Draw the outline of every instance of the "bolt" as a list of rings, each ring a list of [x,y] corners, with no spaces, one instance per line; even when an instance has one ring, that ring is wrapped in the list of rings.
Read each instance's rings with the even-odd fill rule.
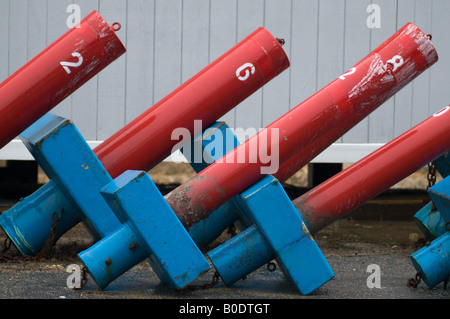
[[[283,46],[285,44],[285,40],[284,39],[276,38],[280,45]]]
[[[112,259],[108,258],[105,260],[106,265],[110,265],[112,261],[110,260]]]

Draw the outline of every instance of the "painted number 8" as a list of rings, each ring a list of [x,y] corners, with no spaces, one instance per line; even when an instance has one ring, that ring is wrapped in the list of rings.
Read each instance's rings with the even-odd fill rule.
[[[404,61],[402,57],[400,55],[396,55],[391,59],[386,62],[389,63],[393,65],[393,70],[391,71],[396,71],[397,68],[403,65]]]

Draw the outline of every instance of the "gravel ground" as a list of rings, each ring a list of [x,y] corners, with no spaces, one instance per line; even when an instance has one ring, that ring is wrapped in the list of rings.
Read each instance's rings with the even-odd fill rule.
[[[87,275],[87,285],[78,291],[67,287],[67,278],[72,274],[66,271],[69,265],[78,264],[77,253],[91,244],[82,225],[78,225],[58,241],[50,258],[39,261],[25,259],[17,255],[12,248],[7,254],[12,257],[18,257],[0,263],[0,299],[174,299],[178,301],[196,299],[319,299],[449,299],[448,289],[444,290],[442,284],[429,290],[423,282],[415,288],[408,287],[406,283],[409,278],[414,277],[415,271],[409,260],[410,254],[420,248],[421,236],[414,222],[396,221],[364,221],[340,220],[319,232],[316,236],[316,240],[335,273],[335,278],[307,296],[301,296],[278,268],[272,273],[264,267],[251,274],[247,278],[236,283],[231,287],[227,287],[220,281],[213,288],[179,292],[167,287],[161,283],[146,261],[140,263],[120,277],[104,290],[99,290],[95,283]],[[368,288],[367,279],[371,273],[367,271],[367,267],[372,264],[379,265],[381,272],[381,288]],[[197,281],[199,285],[209,283],[215,270],[211,270]],[[230,237],[225,233],[212,245],[217,245]]]

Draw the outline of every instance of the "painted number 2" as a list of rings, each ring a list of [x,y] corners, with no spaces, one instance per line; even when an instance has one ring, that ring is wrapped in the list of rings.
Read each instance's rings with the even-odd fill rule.
[[[356,67],[352,67],[349,71],[340,76],[339,79],[344,80],[345,80],[345,77],[349,75],[354,74],[356,71]]]
[[[404,62],[403,58],[399,55],[396,55],[386,62],[392,65],[393,67],[392,71],[396,71],[398,67],[402,66],[404,63]],[[351,69],[339,77],[339,79],[344,80],[345,80],[346,76],[348,76],[355,73],[356,71],[356,67],[352,67]]]
[[[71,67],[73,68],[81,66],[83,62],[83,58],[81,54],[76,52],[75,52],[71,54],[73,55],[71,56],[78,58],[78,61],[76,62],[60,62],[61,66],[63,66],[64,70],[69,74],[71,73],[71,71],[69,67]]]

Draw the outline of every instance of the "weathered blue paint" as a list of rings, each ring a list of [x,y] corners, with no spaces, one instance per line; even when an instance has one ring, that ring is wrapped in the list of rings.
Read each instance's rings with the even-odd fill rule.
[[[219,273],[223,281],[227,286],[231,286],[236,282],[259,268],[274,258],[274,254],[271,248],[260,233],[255,225],[252,225],[215,249],[209,252],[208,254],[214,266]]]
[[[98,255],[92,255],[88,258],[90,251],[84,254],[87,263],[93,263],[92,258],[103,258],[102,269],[104,273],[95,280],[100,288],[104,288],[117,276],[149,256],[149,250],[142,238],[136,242],[141,244],[129,250],[130,242],[134,237],[124,230],[123,225],[100,191],[106,185],[113,183],[114,181],[71,121],[52,114],[48,114],[21,134],[21,138],[26,146],[51,180],[47,184],[32,195],[23,200],[10,210],[1,215],[0,223],[16,245],[23,254],[34,254],[38,253],[47,239],[53,222],[52,213],[57,213],[57,218],[61,218],[58,222],[57,226],[58,233],[55,239],[80,222],[84,224],[95,241],[101,240],[113,233],[117,235],[112,246],[121,253],[120,258],[121,264],[116,257],[114,264],[105,263],[101,251]],[[182,287],[192,277],[181,274],[170,278],[171,271],[166,276],[166,271],[152,257],[148,260],[160,274],[165,274],[164,281],[177,286]],[[185,264],[187,274],[198,269],[189,264]],[[172,231],[177,223],[182,225],[177,218],[167,229]],[[181,256],[179,252],[171,251],[173,255]],[[162,196],[158,191],[158,196],[166,203]],[[206,270],[203,262],[201,272]],[[193,251],[190,245],[189,250],[185,255]],[[165,212],[156,210],[159,215]],[[160,226],[159,220],[153,223]],[[181,261],[177,265],[184,265]]]
[[[36,192],[23,200],[9,210],[3,213],[0,219],[0,225],[8,234],[21,253],[34,255],[42,249],[43,244],[48,236],[53,223],[52,214],[56,212],[61,218],[58,222],[56,239],[78,223],[82,221],[93,238],[97,240],[119,227],[120,223],[99,193],[99,189],[113,180],[110,176],[72,122],[64,118],[49,113],[27,129],[20,136],[24,144],[42,168],[51,181]]]
[[[246,219],[252,222],[254,227],[244,232],[239,236],[208,253],[209,257],[222,278],[227,278],[227,284],[231,285],[237,279],[275,258],[286,276],[293,282],[301,294],[307,295],[333,278],[334,273],[287,195],[278,180],[271,176],[266,176],[239,196],[238,204],[242,213],[246,215]],[[237,275],[231,274],[239,268]],[[273,252],[268,259],[268,251]],[[260,257],[265,255],[265,259]]]
[[[104,198],[113,209],[123,226],[79,255],[91,275],[100,287],[103,287],[142,260],[143,255],[133,259],[134,263],[129,258],[125,258],[131,251],[138,248],[146,251],[153,269],[162,281],[168,285],[178,289],[184,288],[204,273],[210,269],[210,265],[189,235],[146,172],[138,171],[127,171],[100,190]]]
[[[415,268],[420,274],[421,280],[423,280],[429,288],[432,288],[450,277],[450,232],[447,232],[436,239],[428,246],[424,247],[411,255],[411,260]]]
[[[233,132],[225,122],[217,122],[200,135],[194,138],[188,147],[183,147],[181,151],[196,172],[200,172],[212,163],[216,161],[239,145],[239,141]],[[206,218],[193,226],[188,231],[192,238],[199,247],[205,247],[218,237],[229,226],[239,219],[238,208],[235,204],[233,199],[220,207]]]
[[[433,201],[429,203],[416,213],[414,217],[415,221],[426,237],[432,240],[437,238],[446,232],[445,223],[448,218],[444,218],[439,210],[442,209],[448,211],[449,207],[448,203],[445,199],[450,192],[450,188],[448,188],[448,181],[446,183],[442,181],[431,187],[428,192],[432,200]],[[450,153],[446,153],[435,160],[437,170],[446,181],[450,173]],[[440,202],[438,205],[436,201]],[[440,196],[439,193],[443,193]],[[440,208],[435,206],[440,206]],[[438,184],[442,185],[437,186]]]
[[[98,191],[113,180],[72,122],[58,116],[49,114],[40,121],[22,133],[21,138],[27,148],[47,175],[64,195],[76,208],[80,218],[94,239],[100,239],[119,227],[120,223]]]
[[[439,237],[445,233],[446,229],[445,225],[446,221],[442,217],[440,213],[434,206],[432,201],[431,201],[417,212],[414,217],[414,220],[427,239],[433,240]]]
[[[443,178],[444,178],[450,175],[450,153],[447,152],[447,153],[436,159],[436,167],[439,172]]]
[[[0,225],[22,255],[35,255],[40,252],[49,236],[53,223],[52,215],[54,211],[59,218],[57,226],[57,231],[54,238],[55,242],[66,232],[81,221],[80,217],[75,206],[65,196],[54,183],[50,181],[39,189],[32,195],[22,199],[14,206],[0,215]]]
[[[450,175],[438,183],[433,186],[429,188],[428,193],[431,199],[440,213],[440,214],[445,221],[450,221]]]
[[[428,193],[432,201],[427,204],[424,208],[415,214],[415,219],[420,228],[427,237],[433,240],[429,245],[412,254],[411,260],[415,268],[420,274],[421,278],[430,289],[434,287],[441,282],[447,280],[450,276],[450,234],[449,230],[450,216],[450,163],[448,153],[436,159],[436,164],[437,170],[445,178],[428,189]]]

